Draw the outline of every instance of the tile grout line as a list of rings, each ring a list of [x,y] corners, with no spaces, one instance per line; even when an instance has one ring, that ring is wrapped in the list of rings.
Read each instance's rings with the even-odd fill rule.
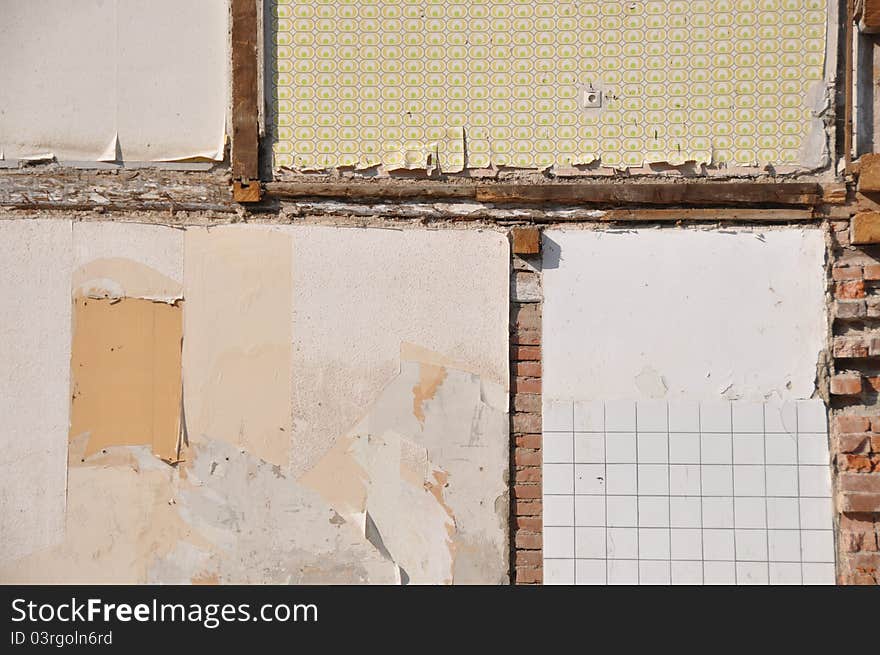
[[[732,493],[733,525],[734,559],[734,584],[738,586],[738,569],[737,565],[738,561],[736,531],[736,494],[735,475],[733,445],[733,403],[729,401],[729,415],[730,435],[731,473]]]
[[[576,539],[577,527],[576,498],[576,478],[577,480],[576,469],[577,465],[575,461],[577,459],[575,455],[575,400],[572,398],[571,415],[571,447],[572,469],[572,505],[573,555],[574,559],[573,566],[573,577],[572,584],[577,585],[577,537]]]
[[[770,585],[770,566],[769,543],[769,506],[768,502],[767,465],[766,418],[766,404],[762,403],[763,449],[763,462],[764,482],[765,486],[764,493],[765,522],[766,536],[767,572],[767,584]]]
[[[603,523],[605,524],[605,581],[606,587],[609,583],[609,577],[608,570],[609,566],[608,529],[608,505],[607,500],[608,496],[607,489],[607,442],[606,419],[605,402],[602,400],[602,410],[603,418],[602,422],[603,436],[603,450],[604,478],[603,493],[605,509],[605,515]]]
[[[672,560],[672,534],[671,485],[671,467],[670,463],[671,457],[670,434],[669,427],[669,405],[668,400],[665,403],[667,458],[666,462],[667,476],[667,500],[668,512],[667,521],[669,528],[669,585],[673,585]]]
[[[705,555],[704,538],[705,534],[704,523],[703,487],[702,482],[702,438],[701,425],[702,421],[701,414],[701,405],[697,402],[698,426],[698,449],[700,498],[700,521],[701,543],[701,560],[702,580],[701,584],[705,586]]]
[[[800,569],[800,583],[802,587],[804,583],[803,560],[803,542],[801,512],[801,496],[800,473],[799,442],[799,431],[798,408],[796,403],[794,403],[795,437],[795,463],[797,478],[797,508],[798,530]]]
[[[637,553],[638,562],[640,562],[641,555],[640,542],[640,522],[639,499],[639,468],[638,445],[638,406],[635,401],[633,404],[634,412],[634,418],[636,449],[635,456],[636,464],[635,468],[636,476],[635,480],[636,484],[636,531]],[[637,564],[637,584],[641,585],[640,564]]]

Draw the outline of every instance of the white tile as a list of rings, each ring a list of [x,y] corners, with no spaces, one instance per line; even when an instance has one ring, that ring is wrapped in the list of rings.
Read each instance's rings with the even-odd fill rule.
[[[671,584],[670,562],[666,561],[643,561],[639,563],[640,575],[640,584],[645,585],[667,585]]]
[[[701,439],[701,463],[706,464],[731,464],[733,451],[732,448],[732,439],[731,435],[717,434],[702,434]]]
[[[703,582],[703,566],[701,562],[672,561],[671,564],[671,576],[673,585],[701,585]]]
[[[736,498],[734,502],[734,511],[735,527],[740,528],[766,528],[766,513],[765,498],[761,497],[759,498]]]
[[[637,438],[638,446],[638,463],[650,463],[667,464],[669,457],[669,442],[666,434],[644,434],[640,433]]]
[[[588,495],[575,496],[575,526],[591,526],[593,527],[606,525],[606,500],[604,496]]]
[[[607,564],[608,574],[608,583],[612,585],[638,585],[639,577],[638,561],[624,560],[609,560]]]
[[[609,495],[604,497],[607,503],[607,511],[608,525],[616,527],[638,527],[638,498],[635,496],[613,496]]]
[[[834,563],[805,563],[802,565],[803,573],[803,583],[806,585],[834,585],[836,582]]]
[[[543,522],[544,526],[572,526],[574,522],[573,503],[574,497],[569,495],[563,496],[549,496],[545,495],[543,498]]]
[[[656,494],[669,495],[669,469],[667,465],[649,464],[638,464],[638,491],[639,495],[654,495]]]
[[[800,526],[804,529],[813,529],[820,530],[833,528],[833,508],[830,498],[800,498]]]
[[[754,434],[734,433],[733,438],[733,460],[734,464],[749,464],[764,465],[764,443],[765,439],[763,434]]]
[[[768,576],[769,572],[768,567],[766,562],[736,562],[737,585],[766,585],[769,583]]]
[[[764,496],[765,492],[765,467],[754,465],[734,465],[734,495],[739,496]]]
[[[766,464],[783,464],[788,465],[797,463],[797,441],[796,436],[787,434],[768,434],[766,437]]]
[[[637,443],[635,433],[608,433],[605,438],[606,461],[610,463],[635,463],[637,460]]]
[[[767,465],[766,478],[767,496],[784,497],[796,497],[798,494],[798,472],[796,466],[785,466]]]
[[[639,559],[668,559],[670,554],[669,545],[669,529],[639,528]]]
[[[728,465],[705,465],[701,467],[701,480],[702,492],[704,496],[728,496],[733,494],[733,490],[732,467]]]
[[[544,494],[570,494],[574,492],[573,479],[574,473],[572,464],[545,464],[543,466],[543,490]]]
[[[767,534],[765,530],[738,530],[735,530],[735,537],[736,557],[737,561],[767,561]]]
[[[608,528],[607,533],[607,546],[608,558],[634,559],[638,557],[638,532],[637,528]]]
[[[676,433],[669,436],[670,449],[670,462],[678,464],[700,464],[701,453],[700,437],[699,433]]]
[[[696,464],[688,465],[670,465],[670,495],[688,495],[699,496],[701,491],[700,466]]]
[[[636,465],[632,464],[609,464],[606,466],[607,472],[607,492],[609,495],[614,494],[636,494],[637,488],[636,483]]]
[[[683,401],[669,401],[668,405],[669,423],[669,432],[699,432],[700,428],[700,424],[699,417],[700,413],[699,404],[695,401],[681,400]]]
[[[798,470],[800,494],[803,496],[812,496],[831,497],[830,466],[799,466]]]
[[[674,560],[702,560],[702,531],[699,529],[677,529],[675,528],[670,531],[671,547],[671,558]]]
[[[798,530],[769,530],[768,535],[769,557],[770,561],[781,562],[800,562],[801,554],[800,534]]]
[[[638,525],[641,527],[669,527],[669,498],[665,496],[659,497],[638,497]]]
[[[797,428],[796,403],[789,401],[787,402],[769,402],[765,404],[765,433],[781,433],[796,434]]]
[[[803,562],[834,562],[834,542],[832,530],[801,530],[801,549]]]
[[[573,401],[550,400],[545,398],[542,404],[542,409],[543,431],[546,432],[556,431],[569,432],[573,431],[573,420],[572,416],[573,408]]]
[[[769,562],[769,576],[771,585],[801,585],[801,566],[799,563],[777,562]]]
[[[574,527],[548,527],[544,529],[543,542],[543,554],[545,559],[550,558],[570,558],[574,556]]]
[[[575,554],[577,558],[606,558],[606,529],[603,527],[579,527],[575,529]]]
[[[669,499],[670,505],[670,526],[677,528],[697,528],[701,527],[702,501],[701,497],[672,497]]]
[[[734,536],[734,530],[704,529],[702,534],[703,546],[703,556],[706,561],[713,560],[734,560],[735,555]]]
[[[650,432],[659,432],[666,433],[668,429],[667,416],[667,401],[655,400],[639,401],[636,408],[637,414],[637,425],[639,433]]]
[[[581,585],[606,585],[606,562],[603,560],[578,560],[575,562],[576,572],[576,584]]]
[[[604,401],[575,401],[574,406],[574,430],[585,432],[604,432]]]
[[[605,491],[605,465],[599,464],[577,464],[573,467],[575,472],[575,493],[580,494],[603,494]]]
[[[704,563],[704,580],[706,585],[734,585],[736,582],[736,577],[735,566],[733,562],[712,562],[708,561]]]
[[[635,402],[626,400],[605,401],[605,428],[606,432],[634,432],[636,429],[636,409]]]
[[[828,443],[826,434],[806,434],[802,432],[798,436],[798,453],[799,465],[811,464],[829,466],[830,462]]]
[[[543,581],[545,585],[571,585],[575,583],[574,568],[574,560],[555,560],[545,559],[543,563],[544,568],[543,577]]]
[[[604,434],[598,433],[576,433],[574,437],[574,461],[581,463],[602,463],[606,461],[604,444],[605,440]]]
[[[803,400],[797,402],[798,431],[802,433],[805,432],[827,432],[827,410],[825,404],[820,400]]]
[[[733,424],[732,428],[734,432],[745,433],[754,433],[763,434],[764,430],[764,407],[763,403],[750,402],[746,401],[734,401],[732,404]]]
[[[707,401],[700,404],[700,431],[704,433],[711,432],[718,432],[731,433],[731,403],[728,401]]]
[[[799,526],[798,517],[798,498],[766,498],[767,510],[768,527],[772,529],[793,529],[797,530]]]
[[[574,438],[571,434],[546,432],[543,436],[542,455],[544,464],[557,463],[572,463],[574,454],[573,445]]]
[[[704,528],[734,528],[733,497],[719,497],[715,498],[705,497],[702,500],[702,524]]]

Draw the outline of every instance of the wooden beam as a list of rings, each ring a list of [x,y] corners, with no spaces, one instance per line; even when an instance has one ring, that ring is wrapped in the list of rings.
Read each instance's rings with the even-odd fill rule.
[[[232,133],[232,179],[249,187],[254,181],[259,189],[258,60],[257,50],[258,29],[257,0],[232,0]],[[250,193],[236,198],[237,202],[253,202],[259,200],[259,194]],[[248,200],[238,200],[244,196]]]
[[[447,200],[474,200],[476,196],[476,184],[464,183],[426,182],[407,183],[391,183],[385,181],[379,182],[329,183],[268,182],[264,185],[266,194],[278,198],[300,199],[305,198],[329,198],[354,201]]]
[[[863,32],[874,33],[880,31],[880,0],[863,0],[859,27]]]
[[[733,206],[764,204],[771,205],[797,205],[810,206],[818,203],[821,198],[821,187],[814,183],[717,182],[673,183],[633,183],[572,184],[508,184],[478,185],[476,198],[478,202],[516,204],[542,204],[622,206],[631,205]]]

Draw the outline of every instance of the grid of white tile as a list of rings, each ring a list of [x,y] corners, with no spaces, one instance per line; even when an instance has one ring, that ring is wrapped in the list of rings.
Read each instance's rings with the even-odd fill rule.
[[[835,579],[830,469],[825,405],[820,401],[800,401],[787,403],[626,401],[544,401],[543,413],[544,584],[833,584]]]

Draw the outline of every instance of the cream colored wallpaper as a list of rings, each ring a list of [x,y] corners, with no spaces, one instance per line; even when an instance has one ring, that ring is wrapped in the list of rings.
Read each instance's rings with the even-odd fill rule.
[[[820,99],[824,76],[826,0],[770,0],[557,2],[538,0],[276,0],[271,28],[277,54],[275,166],[306,170],[342,167],[437,168],[445,172],[493,166],[531,168],[564,167],[594,163],[621,168],[663,162],[677,165],[691,162],[733,166],[802,163],[805,143],[815,143],[817,91]]]

